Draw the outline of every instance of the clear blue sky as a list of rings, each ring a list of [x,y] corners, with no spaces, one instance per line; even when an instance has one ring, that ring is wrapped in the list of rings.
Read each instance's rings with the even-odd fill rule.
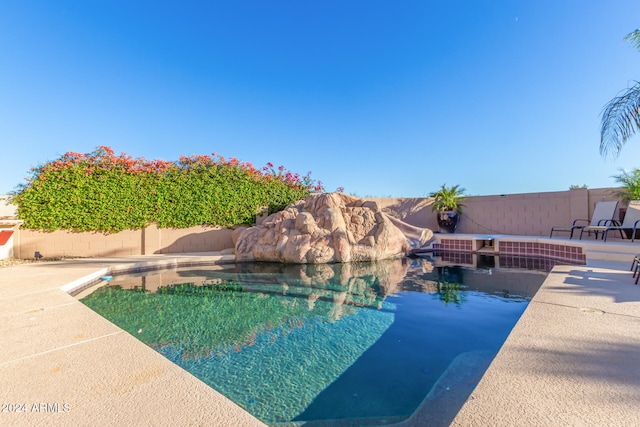
[[[600,111],[611,98],[640,78],[640,53],[622,39],[640,25],[640,0],[591,1],[571,0],[351,1],[347,0],[237,1],[70,1],[0,0],[0,194],[15,190],[31,169],[68,151],[89,152],[99,145],[147,159],[177,160],[181,155],[218,153],[262,166],[269,162],[321,180],[329,191],[343,185],[345,192],[362,196],[424,197],[444,183],[461,185],[474,195],[567,190],[572,184],[596,188],[616,186],[612,176],[622,168],[640,167],[640,135],[630,141],[617,159],[605,159],[598,154]]]

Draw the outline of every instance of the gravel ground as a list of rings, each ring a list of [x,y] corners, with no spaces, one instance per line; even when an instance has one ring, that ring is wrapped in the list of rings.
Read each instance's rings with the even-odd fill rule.
[[[66,258],[43,258],[39,260],[31,259],[16,259],[12,258],[4,259],[0,260],[0,268],[12,267],[12,266],[38,262],[38,263],[50,261],[58,261]]]

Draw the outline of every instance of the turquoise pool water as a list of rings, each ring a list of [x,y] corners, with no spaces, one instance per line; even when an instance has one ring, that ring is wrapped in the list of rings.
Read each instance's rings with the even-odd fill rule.
[[[545,272],[490,269],[476,270],[452,266],[440,267],[425,259],[405,259],[373,263],[308,266],[289,266],[269,264],[242,264],[221,268],[203,267],[149,272],[137,275],[117,276],[80,300],[85,304],[228,397],[266,423],[317,422],[324,420],[342,420],[353,425],[377,425],[399,421],[410,416],[426,398],[437,399],[434,385],[439,384],[443,390],[458,387],[455,402],[452,396],[439,396],[455,413],[475,384],[456,381],[456,373],[465,370],[457,363],[462,355],[495,354],[546,276]],[[448,414],[440,415],[433,423],[446,425]],[[484,369],[487,364],[479,364],[475,369]]]

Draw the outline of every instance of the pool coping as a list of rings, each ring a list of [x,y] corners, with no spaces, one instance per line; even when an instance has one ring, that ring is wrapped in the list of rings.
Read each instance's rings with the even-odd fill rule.
[[[480,381],[459,412],[451,425],[458,426],[511,426],[516,425],[539,426],[577,425],[584,426],[635,426],[640,418],[640,408],[637,404],[640,397],[640,286],[635,285],[630,270],[631,258],[627,261],[588,261],[586,266],[561,265],[554,267],[545,281],[528,306]]]
[[[264,425],[228,399],[84,306],[67,293],[72,288],[97,280],[107,272],[164,266],[197,265],[233,262],[233,256],[216,253],[199,253],[69,260],[21,265],[0,270],[0,333],[5,349],[0,357],[0,375],[3,379],[0,404],[6,405],[0,415],[0,424],[22,425],[47,424],[63,425],[119,424],[260,426]],[[640,246],[581,241],[586,251],[586,266],[555,266],[451,425],[602,425],[632,425],[640,416],[636,403],[640,397],[640,355],[630,350],[640,348],[640,286],[634,286],[629,268],[634,252],[640,252]],[[418,411],[401,426],[423,425],[429,420]],[[589,373],[582,372],[581,365],[589,367]]]

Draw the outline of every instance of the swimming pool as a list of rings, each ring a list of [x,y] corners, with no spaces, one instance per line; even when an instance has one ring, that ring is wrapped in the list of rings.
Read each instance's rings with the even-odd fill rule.
[[[331,419],[331,424],[372,425],[390,424],[407,418],[419,408],[433,413],[433,425],[448,425],[506,338],[547,274],[542,271],[505,269],[471,269],[438,264],[426,259],[401,259],[374,263],[321,265],[243,264],[215,268],[205,267],[164,270],[115,277],[80,301],[167,357],[268,424],[317,423]]]

